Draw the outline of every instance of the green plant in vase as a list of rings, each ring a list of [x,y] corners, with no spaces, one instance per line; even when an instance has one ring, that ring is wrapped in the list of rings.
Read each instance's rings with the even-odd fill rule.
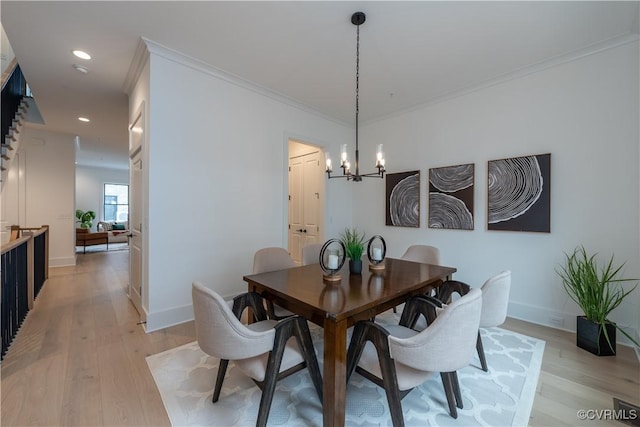
[[[76,210],[75,215],[77,219],[76,223],[80,223],[80,228],[86,229],[90,229],[93,225],[92,221],[96,218],[96,214],[93,210],[84,211],[80,210]]]
[[[618,277],[625,263],[615,267],[613,255],[604,265],[599,266],[596,260],[596,254],[590,256],[582,245],[574,250],[572,254],[565,254],[565,264],[556,270],[557,274],[561,277],[564,289],[572,300],[583,310],[585,316],[577,316],[577,345],[597,355],[614,355],[616,351],[616,344],[615,333],[616,329],[621,332],[636,345],[640,347],[637,341],[615,323],[607,319],[610,313],[621,304],[625,297],[637,287],[637,283],[630,290],[626,290],[622,287],[622,283],[637,280]]]
[[[364,252],[366,239],[365,238],[365,233],[358,230],[356,226],[355,228],[345,228],[344,232],[340,234],[340,238],[345,247],[346,251],[346,255],[349,260],[350,272],[353,274],[361,274],[362,263],[361,258]]]

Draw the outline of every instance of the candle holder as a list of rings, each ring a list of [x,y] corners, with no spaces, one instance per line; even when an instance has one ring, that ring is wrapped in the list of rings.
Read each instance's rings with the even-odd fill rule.
[[[323,280],[330,283],[339,282],[343,279],[341,277],[338,273],[343,266],[346,258],[346,249],[342,241],[338,239],[329,239],[322,247],[319,256],[319,263],[324,273]]]
[[[384,260],[386,255],[386,244],[384,239],[379,235],[375,235],[369,240],[367,248],[367,255],[369,262],[369,270],[374,272],[384,270],[385,266]]]

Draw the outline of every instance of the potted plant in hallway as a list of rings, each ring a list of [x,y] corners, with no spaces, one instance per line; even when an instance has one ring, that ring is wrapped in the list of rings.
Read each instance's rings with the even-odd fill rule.
[[[75,215],[77,219],[76,223],[80,223],[80,229],[90,229],[93,225],[92,221],[96,218],[96,214],[93,210],[84,211],[80,210],[76,210]]]
[[[637,280],[618,277],[625,263],[618,266],[614,266],[614,255],[608,261],[600,267],[596,260],[596,254],[590,256],[584,247],[580,246],[574,250],[572,254],[565,254],[565,265],[555,270],[562,280],[563,286],[571,299],[577,303],[585,314],[577,317],[577,346],[600,356],[615,355],[616,351],[616,328],[637,346],[640,346],[637,341],[615,323],[607,319],[611,312],[621,304],[625,297],[637,287],[637,283],[629,291],[623,288],[622,283]]]
[[[345,228],[344,232],[340,236],[341,240],[345,246],[346,250],[346,255],[349,259],[349,268],[351,274],[361,274],[362,266],[361,258],[364,252],[365,240],[365,232],[360,233],[356,226],[353,228]]]

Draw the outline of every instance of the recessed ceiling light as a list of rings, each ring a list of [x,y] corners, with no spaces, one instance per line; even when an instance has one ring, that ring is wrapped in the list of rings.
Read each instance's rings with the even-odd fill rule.
[[[89,122],[91,121],[87,118],[83,117],[78,117],[78,120],[84,122]]]
[[[78,71],[84,74],[87,74],[89,71],[90,70],[86,67],[82,65],[77,64],[73,64],[73,68]]]
[[[82,59],[89,60],[91,59],[91,56],[87,53],[83,51],[79,50],[74,50],[72,53],[77,57]]]

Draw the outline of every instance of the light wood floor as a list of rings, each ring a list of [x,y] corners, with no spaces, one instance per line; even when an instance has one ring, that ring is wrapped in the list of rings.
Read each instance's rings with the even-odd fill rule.
[[[128,252],[80,254],[77,267],[51,269],[49,279],[1,365],[1,426],[161,426],[170,425],[158,392],[146,364],[145,357],[195,340],[194,322],[147,334],[137,323],[139,316],[125,294],[128,280]],[[640,366],[631,348],[618,346],[618,356],[599,358],[577,348],[573,334],[516,320],[509,319],[503,327],[545,340],[546,346],[538,387],[530,422],[531,426],[622,425],[614,421],[582,421],[577,418],[577,410],[612,408],[612,398],[616,396],[636,405],[640,403]]]

